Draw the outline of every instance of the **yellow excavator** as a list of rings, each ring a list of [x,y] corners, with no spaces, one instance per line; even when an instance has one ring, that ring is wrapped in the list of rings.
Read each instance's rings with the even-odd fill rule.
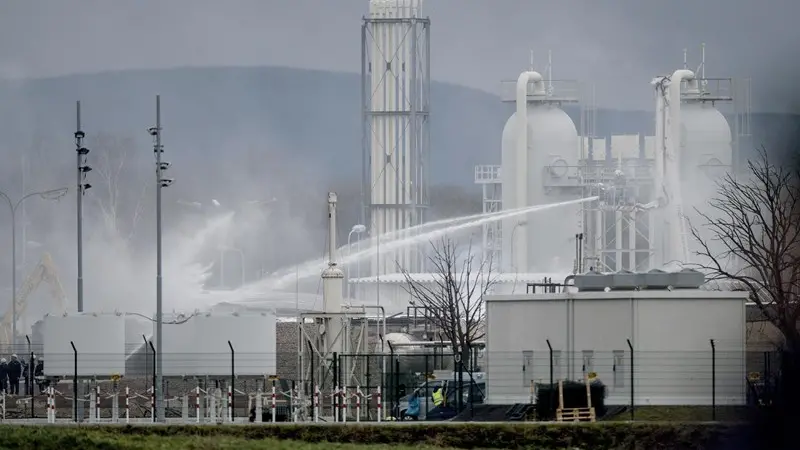
[[[28,298],[39,286],[43,281],[49,285],[54,302],[53,308],[50,312],[53,314],[62,314],[66,313],[66,296],[60,281],[51,256],[46,252],[42,257],[40,262],[30,275],[26,279],[17,292],[16,297],[16,310],[18,318],[23,316],[26,310]],[[8,309],[3,316],[0,322],[0,348],[9,348],[12,341],[12,332],[13,312],[12,305],[9,304]]]

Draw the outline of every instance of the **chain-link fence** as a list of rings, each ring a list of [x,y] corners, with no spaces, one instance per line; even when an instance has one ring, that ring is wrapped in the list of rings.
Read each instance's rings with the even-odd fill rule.
[[[512,405],[536,405],[541,389],[557,386],[559,381],[586,381],[603,386],[603,408],[606,416],[637,420],[637,412],[649,407],[703,408],[710,420],[724,418],[723,409],[766,404],[774,395],[780,364],[777,352],[719,349],[710,345],[708,351],[678,352],[587,351],[570,353],[553,350],[514,352],[475,351],[458,358],[443,352],[416,353],[342,354],[303,363],[297,353],[277,354],[211,354],[163,354],[163,385],[165,416],[168,421],[199,422],[242,421],[272,422],[313,421],[437,420],[474,418],[495,405],[504,413],[492,412],[501,420],[508,420]],[[8,354],[2,369],[2,419],[73,420],[99,422],[145,422],[154,420],[155,350],[149,346],[127,355],[83,354],[76,349],[72,354]]]

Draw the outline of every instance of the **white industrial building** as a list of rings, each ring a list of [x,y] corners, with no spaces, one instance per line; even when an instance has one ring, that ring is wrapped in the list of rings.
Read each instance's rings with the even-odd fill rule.
[[[487,402],[495,404],[527,403],[531,397],[533,383],[550,383],[550,356],[552,347],[554,380],[581,380],[592,371],[607,387],[607,404],[630,404],[631,390],[631,344],[634,357],[634,402],[639,405],[711,405],[713,395],[717,404],[745,405],[746,392],[745,377],[745,304],[748,294],[743,292],[702,290],[697,288],[671,289],[662,287],[637,290],[586,291],[543,294],[490,295],[486,297],[487,323],[486,350]],[[583,278],[604,279],[613,287],[616,275],[578,275],[575,282],[579,289]],[[716,348],[715,368],[716,388],[712,395],[712,339]],[[656,277],[683,275],[655,272]],[[622,276],[643,277],[648,274],[621,274]]]

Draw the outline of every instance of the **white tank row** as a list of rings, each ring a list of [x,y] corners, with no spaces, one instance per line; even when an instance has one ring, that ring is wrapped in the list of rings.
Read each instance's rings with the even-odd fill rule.
[[[235,353],[235,369],[237,376],[260,376],[276,374],[276,317],[270,313],[248,314],[203,314],[165,317],[163,351],[163,376],[229,376],[231,372],[231,345]],[[102,376],[134,374],[141,375],[148,373],[143,366],[152,367],[152,351],[149,344],[145,345],[145,338],[151,339],[154,334],[154,322],[137,315],[84,313],[64,316],[47,316],[37,327],[42,340],[46,376],[72,376],[76,370],[75,357],[77,352],[77,371],[79,376]]]
[[[581,157],[581,143],[575,123],[546,88],[542,76],[536,72],[523,72],[517,81],[516,98],[516,111],[506,122],[502,136],[501,165],[502,200],[503,210],[539,204],[559,202],[578,198],[581,194],[577,190],[549,189],[548,185],[558,184],[560,179],[568,186],[570,177],[576,178]],[[715,182],[731,167],[733,150],[731,127],[724,115],[700,94],[696,96],[685,95],[692,86],[684,82],[680,112],[680,127],[673,132],[671,137],[679,145],[680,177],[679,183],[686,210],[691,210],[709,197],[715,187]],[[570,206],[551,212],[507,220],[502,225],[502,270],[510,272],[573,271],[575,233],[582,233],[581,206]]]

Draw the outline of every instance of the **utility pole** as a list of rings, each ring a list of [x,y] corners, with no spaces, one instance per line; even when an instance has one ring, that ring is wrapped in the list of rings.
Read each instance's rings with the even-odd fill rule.
[[[163,147],[161,141],[161,132],[160,95],[156,95],[156,126],[148,129],[149,134],[153,136],[157,178],[156,201],[157,252],[156,301],[156,380],[155,388],[157,421],[165,422],[163,387],[163,353],[162,336],[163,314],[163,303],[162,248],[162,188],[170,186],[175,180],[163,177],[163,173],[169,168],[170,163],[162,161]]]
[[[80,101],[76,101],[76,130],[74,134],[76,147],[77,159],[77,311],[82,313],[84,308],[83,287],[83,197],[85,193],[91,186],[86,180],[87,173],[92,170],[88,163],[88,155],[90,150],[82,145],[85,134],[81,128],[81,108]]]

